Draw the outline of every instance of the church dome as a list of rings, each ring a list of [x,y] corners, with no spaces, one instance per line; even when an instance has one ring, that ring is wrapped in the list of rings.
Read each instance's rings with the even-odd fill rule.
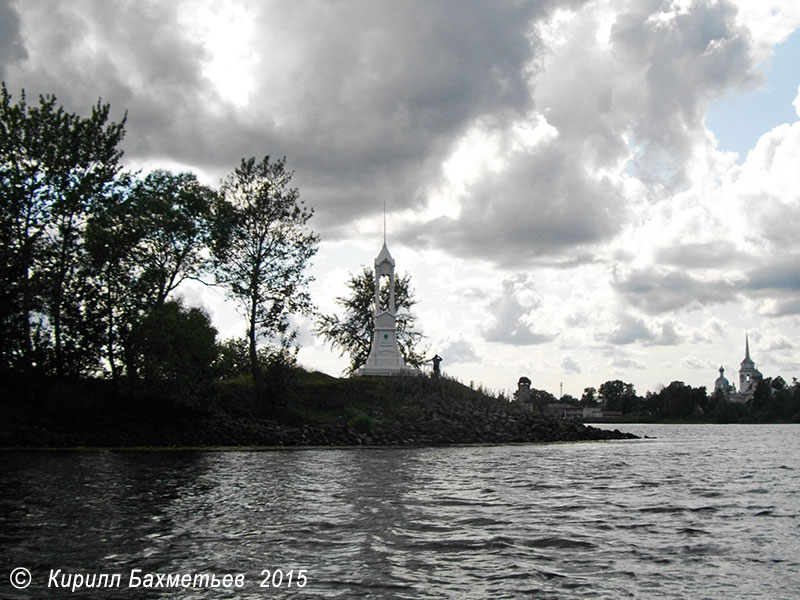
[[[729,388],[730,384],[728,380],[724,376],[724,368],[721,366],[719,370],[720,376],[716,379],[714,387],[715,391],[717,390],[721,390],[726,392]]]

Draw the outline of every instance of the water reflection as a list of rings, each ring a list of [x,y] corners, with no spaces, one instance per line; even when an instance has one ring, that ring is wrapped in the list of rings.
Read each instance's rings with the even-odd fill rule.
[[[743,596],[790,597],[789,591],[800,588],[797,536],[800,523],[800,428],[660,428],[656,441],[464,448],[325,450],[261,452],[0,452],[0,572],[5,578],[14,566],[24,565],[40,575],[33,590],[14,592],[4,579],[0,584],[1,597],[24,598],[53,596],[42,585],[49,568],[126,574],[132,567],[152,572],[247,573],[248,586],[242,590],[192,590],[191,598],[262,598],[271,596],[313,598],[470,598],[663,596],[725,598],[733,588]],[[263,590],[258,588],[262,569],[307,569],[309,585],[304,589]],[[116,597],[175,597],[181,590],[118,590]],[[106,590],[85,597],[108,597]]]

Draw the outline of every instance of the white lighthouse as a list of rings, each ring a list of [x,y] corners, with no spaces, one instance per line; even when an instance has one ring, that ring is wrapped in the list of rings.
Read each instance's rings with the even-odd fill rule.
[[[374,318],[374,328],[370,352],[365,365],[356,371],[356,375],[381,376],[416,373],[415,369],[405,364],[397,342],[395,288],[395,263],[384,241],[383,247],[374,262],[375,273]],[[388,280],[388,304],[382,307],[381,300],[382,280],[385,276]]]

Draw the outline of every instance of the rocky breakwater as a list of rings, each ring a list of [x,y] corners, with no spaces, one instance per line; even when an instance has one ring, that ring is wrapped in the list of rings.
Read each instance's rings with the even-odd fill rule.
[[[221,428],[202,436],[208,442],[226,445],[303,446],[402,446],[565,442],[638,438],[633,434],[587,426],[577,422],[544,417],[527,407],[484,397],[467,399],[428,398],[410,402],[398,413],[386,418],[380,408],[371,413],[344,422],[305,424],[297,427],[271,422],[245,422],[229,423]]]
[[[439,400],[434,402],[420,402],[410,407],[407,413],[391,420],[374,419],[367,417],[342,425],[307,426],[283,432],[282,445],[375,445],[379,446],[528,443],[563,442],[638,438],[633,434],[591,427],[580,423],[544,417],[523,406],[495,401],[473,402]]]
[[[436,383],[420,379],[395,382],[358,382],[357,392],[375,394],[360,403],[361,410],[348,400],[330,400],[331,394],[315,394],[321,403],[328,402],[325,412],[301,418],[287,418],[289,411],[271,417],[250,412],[243,413],[219,407],[209,411],[191,410],[160,411],[142,410],[111,413],[90,410],[88,404],[83,413],[74,411],[39,411],[9,419],[8,428],[0,427],[0,447],[119,447],[144,446],[163,447],[256,446],[279,447],[318,446],[392,446],[563,442],[636,438],[631,434],[591,427],[575,422],[543,417],[529,407],[492,398],[451,382]],[[351,384],[336,382],[337,386]]]
[[[371,430],[363,439],[366,444],[391,445],[400,444],[404,445],[427,444],[437,445],[462,444],[538,443],[619,439],[632,439],[638,436],[614,430],[607,430],[590,427],[580,423],[549,418],[527,411],[499,408],[465,406],[456,413],[437,407],[424,411],[418,416],[400,421],[374,424]]]

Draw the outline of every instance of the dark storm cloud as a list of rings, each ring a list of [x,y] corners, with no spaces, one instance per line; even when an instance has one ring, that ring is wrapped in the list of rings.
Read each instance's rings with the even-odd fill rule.
[[[462,255],[489,259],[507,268],[540,262],[549,256],[557,265],[564,261],[572,266],[595,261],[595,257],[581,248],[613,238],[624,222],[625,209],[621,190],[607,178],[592,178],[569,156],[556,147],[546,146],[514,157],[511,164],[499,174],[487,177],[474,188],[462,207],[462,215],[459,219],[442,218],[414,231],[417,241],[448,247]]]
[[[795,292],[800,291],[800,255],[789,255],[778,258],[775,262],[766,264],[758,269],[749,272],[745,288],[752,290],[783,290]]]
[[[548,262],[571,265],[596,260],[595,246],[616,237],[628,223],[627,205],[636,200],[627,198],[619,180],[597,174],[599,169],[616,169],[619,163],[632,155],[632,168],[646,183],[679,185],[685,182],[685,170],[696,140],[703,134],[706,104],[730,87],[752,83],[751,42],[746,31],[735,24],[736,9],[728,2],[696,3],[670,16],[668,4],[661,2],[633,2],[616,16],[607,48],[596,45],[601,17],[590,8],[576,13],[569,23],[568,41],[551,53],[544,49],[543,70],[534,76],[532,92],[539,110],[558,134],[533,148],[510,153],[503,168],[479,178],[470,188],[458,218],[441,218],[409,233],[407,239],[442,246],[461,255],[488,259],[503,267]],[[724,259],[727,248],[724,243],[707,247],[703,256],[675,252],[667,258],[676,261]]]
[[[15,9],[8,0],[0,0],[0,80],[5,79],[5,66],[26,58],[27,54],[25,50],[23,42],[20,35],[20,23],[19,18]]]
[[[127,134],[123,146],[128,157],[135,159],[160,159],[212,167],[220,161],[228,171],[235,165],[237,152],[226,153],[225,148],[241,146],[234,138],[240,133],[245,141],[249,136],[238,127],[236,118],[221,102],[212,85],[202,74],[202,62],[208,54],[199,43],[187,40],[178,20],[179,4],[148,2],[77,2],[27,1],[19,7],[23,10],[28,59],[13,72],[15,76],[9,83],[12,87],[25,88],[30,94],[53,93],[68,110],[85,114],[99,97],[110,104],[115,118],[128,111]]]
[[[84,112],[100,97],[111,103],[115,116],[129,111],[125,149],[128,158],[157,164],[159,160],[197,166],[218,177],[230,172],[243,156],[286,155],[303,198],[316,209],[315,226],[327,239],[350,236],[353,218],[378,213],[385,199],[391,211],[424,206],[429,189],[441,181],[442,164],[465,133],[478,122],[503,135],[538,109],[559,132],[554,141],[510,153],[501,172],[480,177],[468,191],[460,218],[442,218],[400,234],[396,238],[439,246],[461,256],[485,258],[503,266],[546,261],[568,267],[596,260],[595,246],[616,236],[627,222],[626,199],[618,181],[595,173],[597,167],[611,167],[628,152],[628,137],[642,146],[638,161],[645,171],[665,156],[680,163],[688,156],[691,135],[701,128],[705,103],[727,87],[747,81],[749,40],[733,23],[734,11],[727,2],[699,3],[668,21],[658,21],[663,2],[637,2],[616,17],[607,51],[595,52],[597,7],[578,0],[510,3],[464,2],[353,2],[314,4],[292,1],[243,4],[254,29],[248,48],[256,64],[249,102],[238,109],[224,99],[203,68],[212,52],[188,32],[184,21],[193,3],[28,0],[16,5],[20,19],[3,3],[3,59],[11,89],[27,88],[30,94],[54,92],[69,110]],[[560,8],[574,9],[587,20],[570,50],[550,58],[536,27]]]
[[[683,272],[652,269],[632,272],[624,277],[615,277],[611,284],[624,298],[631,305],[640,308],[650,314],[666,313],[683,308],[695,308],[699,306],[725,303],[735,300],[739,289],[735,283],[723,280],[701,280]]]
[[[280,23],[295,34],[293,50],[296,54],[289,69],[293,89],[277,91],[289,100],[280,103],[283,111],[275,132],[284,141],[291,157],[296,155],[298,173],[307,190],[320,200],[315,203],[323,212],[322,218],[346,227],[353,217],[379,211],[385,199],[392,211],[425,204],[427,187],[440,176],[441,164],[451,150],[453,143],[478,119],[489,119],[499,127],[531,107],[527,68],[539,46],[532,32],[534,21],[550,10],[549,3],[491,3],[477,2],[350,2],[325,6],[324,10],[303,12]],[[267,79],[256,95],[265,96],[276,93]]]
[[[130,159],[161,159],[203,167],[215,173],[228,173],[243,156],[286,155],[305,198],[317,209],[319,227],[347,226],[356,215],[379,211],[384,199],[394,211],[423,203],[425,190],[454,142],[477,117],[500,123],[531,107],[527,69],[538,48],[532,24],[559,6],[575,6],[578,1],[489,4],[484,2],[358,2],[309,4],[292,1],[244,5],[256,28],[250,43],[258,64],[250,102],[239,110],[224,102],[202,69],[209,50],[187,33],[180,16],[193,8],[191,3],[33,1],[23,3],[26,42],[35,51],[9,84],[35,93],[55,93],[70,110],[85,110],[100,96],[118,112],[129,111],[125,150]]]
[[[707,103],[731,87],[755,85],[756,79],[752,72],[752,42],[746,29],[735,23],[737,8],[724,0],[716,2],[693,2],[683,10],[660,0],[647,0],[631,3],[632,9],[618,16],[611,33],[612,42],[619,57],[630,69],[629,74],[639,82],[638,90],[626,99],[620,99],[626,110],[618,113],[628,119],[635,143],[640,144],[640,153],[636,160],[637,169],[642,176],[676,186],[684,184],[686,165],[692,154],[692,141],[703,129]]]

